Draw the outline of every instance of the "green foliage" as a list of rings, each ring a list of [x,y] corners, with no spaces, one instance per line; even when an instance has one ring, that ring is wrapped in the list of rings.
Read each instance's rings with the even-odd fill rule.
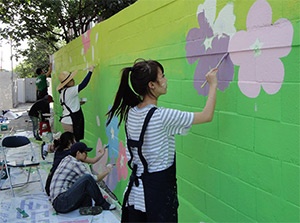
[[[79,36],[90,28],[92,23],[97,23],[110,17],[136,1],[137,0],[55,0],[1,0],[0,11],[0,21],[7,26],[0,29],[0,37],[7,39],[11,38],[15,43],[25,39],[35,39],[35,38],[43,40],[53,47],[55,47],[55,43],[60,40],[63,40],[67,43]]]
[[[35,69],[40,68],[47,70],[49,66],[49,55],[51,55],[55,52],[55,48],[52,47],[41,41],[37,41],[31,40],[29,41],[28,42],[28,48],[24,50],[19,50],[19,52],[21,57],[25,58],[22,63],[21,63],[15,68],[15,72],[18,73],[20,78],[31,77],[35,77]]]
[[[0,0],[0,21],[4,25],[0,27],[0,39],[12,40],[12,46],[18,53],[14,55],[17,59],[22,55],[25,59],[24,64],[21,64],[17,69],[23,77],[29,75],[37,65],[44,65],[44,60],[48,60],[48,56],[59,49],[60,47],[78,37],[89,29],[95,24],[100,22],[110,17],[126,7],[134,3],[137,0]],[[29,41],[30,48],[22,51],[18,50],[23,40]],[[41,43],[48,46],[43,50],[39,50],[40,46],[34,44],[41,44]]]

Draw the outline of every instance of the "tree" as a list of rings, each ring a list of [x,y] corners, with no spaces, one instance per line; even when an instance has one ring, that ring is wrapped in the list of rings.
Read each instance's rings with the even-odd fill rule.
[[[20,57],[25,58],[15,69],[15,72],[19,74],[17,75],[21,78],[30,77],[34,77],[36,76],[35,71],[37,68],[41,68],[47,70],[49,66],[49,56],[53,54],[56,50],[52,47],[51,46],[46,44],[45,42],[31,40],[27,42],[28,47],[26,49],[17,51],[20,53]],[[61,48],[60,47],[65,44],[59,42],[56,44],[57,48]]]
[[[20,54],[26,54],[26,52],[19,52],[18,49],[21,41],[26,40],[30,41],[31,44],[40,43],[46,44],[51,50],[57,51],[61,45],[57,45],[57,42],[63,42],[68,43],[72,40],[78,37],[89,29],[93,23],[98,23],[110,17],[126,7],[137,1],[135,0],[0,0],[0,21],[5,25],[0,28],[0,39],[11,39],[13,43],[13,47],[17,52],[16,58]],[[28,52],[32,51],[35,48],[40,48],[37,46],[31,46],[31,48]],[[29,63],[32,57],[26,61]],[[34,62],[31,66],[35,66]]]
[[[12,38],[13,41],[18,43],[20,40],[37,38],[45,41],[54,48],[57,40],[63,40],[67,43],[76,38],[89,29],[92,23],[97,23],[110,17],[126,7],[134,3],[137,0],[1,0],[0,11],[0,21],[8,26],[0,29],[0,36],[5,39]]]

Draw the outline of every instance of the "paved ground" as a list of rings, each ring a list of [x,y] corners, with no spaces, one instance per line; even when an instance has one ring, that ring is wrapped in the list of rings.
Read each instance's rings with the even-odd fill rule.
[[[95,222],[116,223],[120,222],[120,206],[117,200],[114,199],[113,194],[110,194],[110,191],[105,188],[105,183],[101,182],[99,185],[103,194],[108,200],[110,202],[116,204],[118,210],[112,211],[105,211],[96,216],[80,216],[78,210],[64,215],[60,214],[58,215],[53,209],[51,204],[48,200],[47,195],[42,190],[38,182],[37,183],[33,183],[16,190],[16,198],[11,196],[10,190],[4,190],[0,191],[0,223],[9,222],[32,222],[30,223],[41,222],[57,223],[66,222],[84,222],[88,223]],[[9,120],[8,126],[8,130],[4,131],[0,131],[0,136],[4,136],[8,134],[25,135],[33,141],[37,156],[40,160],[41,165],[40,170],[44,183],[45,181],[53,160],[53,154],[49,154],[45,160],[41,160],[40,151],[40,146],[41,142],[34,139],[32,135],[32,125],[28,113],[32,103],[28,103],[24,104],[21,104],[16,108],[9,110],[19,118]],[[16,171],[13,178],[17,180],[22,179],[23,174],[19,171]],[[30,217],[25,218],[15,209],[20,208],[26,212]],[[0,185],[7,185],[7,181],[1,179]]]
[[[1,134],[7,134],[8,131],[15,131],[13,132],[20,131],[18,132],[25,131],[31,131],[32,129],[32,127],[30,119],[28,115],[28,112],[30,108],[32,105],[32,103],[27,103],[23,104],[19,104],[18,107],[9,110],[20,117],[16,119],[7,120],[9,121],[8,126],[8,130],[4,131],[1,131]]]

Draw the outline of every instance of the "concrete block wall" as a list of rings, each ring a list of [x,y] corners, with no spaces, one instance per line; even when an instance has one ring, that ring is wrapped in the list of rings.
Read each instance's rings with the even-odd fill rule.
[[[12,84],[11,72],[7,71],[1,71],[0,74],[0,91],[1,95],[0,102],[0,110],[7,110],[13,108],[13,101],[12,97],[13,93]]]
[[[85,117],[85,142],[96,149],[103,144],[110,143],[109,152],[100,163],[94,166],[94,170],[101,171],[106,162],[116,163],[116,167],[105,181],[122,202],[122,196],[130,173],[125,165],[125,141],[124,126],[117,127],[118,120],[114,119],[110,125],[105,127],[106,113],[112,104],[119,83],[120,71],[123,67],[132,65],[136,58],[154,59],[160,61],[164,66],[168,82],[168,93],[160,98],[159,105],[183,110],[198,111],[203,109],[207,96],[207,87],[200,89],[205,73],[216,64],[225,53],[230,53],[219,69],[219,89],[217,95],[217,105],[213,122],[193,127],[187,136],[176,136],[178,189],[180,202],[179,213],[179,222],[299,222],[300,202],[299,185],[300,181],[299,154],[300,123],[299,102],[300,89],[299,46],[299,16],[300,2],[296,0],[205,0],[155,0],[140,0],[106,21],[102,22],[79,38],[69,44],[54,55],[54,72],[52,79],[55,117],[55,129],[62,130],[58,120],[61,110],[58,100],[59,96],[55,89],[59,82],[57,76],[63,70],[71,71],[78,70],[75,81],[78,85],[86,73],[85,68],[92,64],[97,65],[89,86],[79,94],[88,99],[88,103],[82,106]]]

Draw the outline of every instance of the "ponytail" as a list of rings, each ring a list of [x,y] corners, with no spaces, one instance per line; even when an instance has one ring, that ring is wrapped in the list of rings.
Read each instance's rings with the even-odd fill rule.
[[[163,66],[159,62],[151,60],[146,60],[139,58],[134,63],[133,67],[127,67],[122,70],[122,74],[119,87],[116,95],[114,101],[112,108],[107,112],[108,119],[106,125],[107,127],[114,116],[121,116],[118,125],[120,127],[121,122],[127,120],[129,109],[137,105],[141,102],[145,95],[152,94],[149,88],[148,83],[151,81],[156,81],[157,77],[158,69],[159,67],[163,73],[164,71]]]
[[[141,100],[140,96],[136,94],[131,86],[130,73],[132,73],[133,68],[131,67],[127,67],[123,69],[122,70],[122,74],[118,90],[112,107],[108,112],[106,115],[108,116],[108,120],[107,121],[106,126],[108,126],[114,116],[120,116],[120,119],[118,125],[119,127],[122,122],[122,121],[127,119],[127,115],[130,108],[135,106],[139,104]]]

